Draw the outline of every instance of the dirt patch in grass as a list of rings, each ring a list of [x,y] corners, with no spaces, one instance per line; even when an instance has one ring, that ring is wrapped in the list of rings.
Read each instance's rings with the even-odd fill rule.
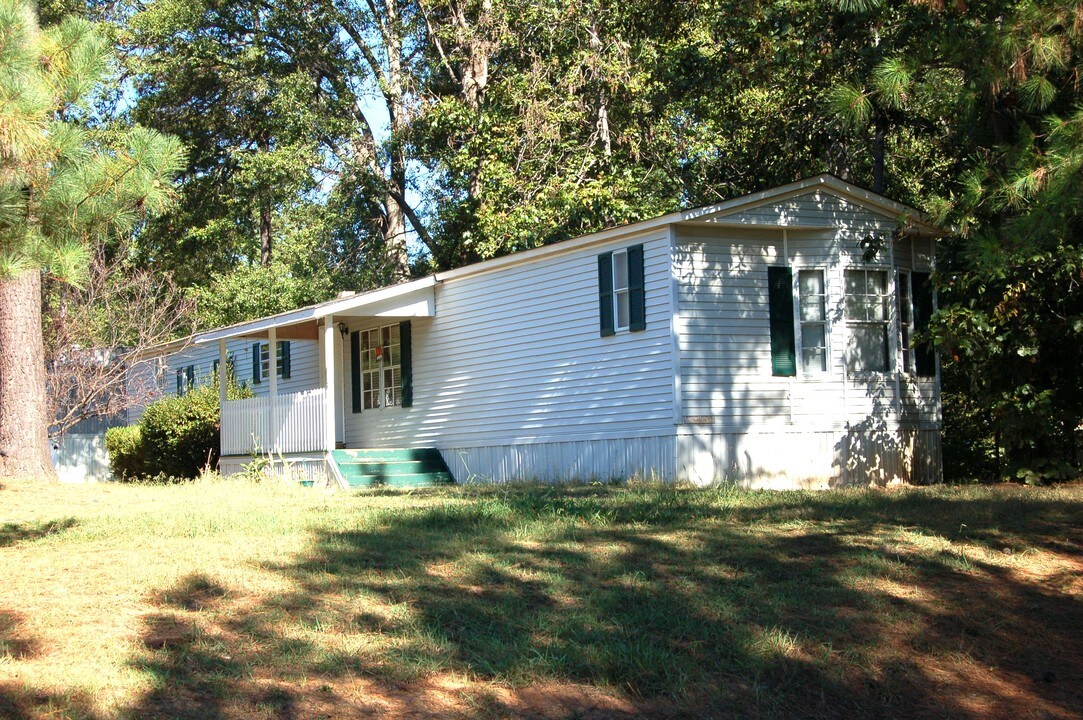
[[[656,487],[454,488],[418,493],[327,496],[222,482],[165,488],[122,488],[72,488],[70,501],[51,495],[53,519],[23,486],[24,506],[6,505],[0,524],[74,522],[55,532],[23,535],[0,551],[13,580],[0,588],[0,663],[0,717],[291,719],[352,717],[463,718],[798,717],[1083,718],[1083,489],[947,488],[885,492],[753,493]]]

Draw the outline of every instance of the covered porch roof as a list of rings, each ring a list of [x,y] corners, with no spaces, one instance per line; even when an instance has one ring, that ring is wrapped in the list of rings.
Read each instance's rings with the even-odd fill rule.
[[[318,320],[330,317],[408,318],[415,317],[432,317],[435,313],[435,275],[368,292],[348,295],[321,303],[290,311],[196,334],[192,340],[197,344],[204,344],[232,338],[268,339],[270,330],[274,327],[277,340],[295,339],[317,340],[318,335]]]

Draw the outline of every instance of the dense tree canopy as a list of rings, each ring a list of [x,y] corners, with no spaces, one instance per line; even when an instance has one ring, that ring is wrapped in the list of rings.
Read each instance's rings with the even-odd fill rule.
[[[1080,301],[1083,114],[1079,85],[1083,0],[991,0],[979,2],[856,0],[777,0],[650,3],[460,0],[284,0],[127,0],[108,4],[55,0],[42,7],[46,17],[77,10],[112,22],[125,90],[103,97],[102,107],[179,138],[190,148],[174,208],[142,229],[133,241],[135,264],[172,273],[199,303],[202,323],[221,324],[326,298],[341,289],[364,289],[432,269],[446,268],[828,171],[927,211],[958,234],[941,245],[938,279],[944,311],[934,333],[945,362],[949,435],[963,416],[1004,448],[1012,473],[1047,478],[1072,471],[1083,408]]]

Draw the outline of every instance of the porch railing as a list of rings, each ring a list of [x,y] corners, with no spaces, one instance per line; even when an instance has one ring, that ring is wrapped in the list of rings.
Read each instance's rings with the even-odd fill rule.
[[[264,397],[227,401],[222,408],[221,441],[221,455],[246,455],[255,452],[287,453],[321,451],[326,449],[325,420],[324,404],[326,400],[326,389],[317,389],[281,395],[275,399],[275,421],[272,427],[270,398]]]

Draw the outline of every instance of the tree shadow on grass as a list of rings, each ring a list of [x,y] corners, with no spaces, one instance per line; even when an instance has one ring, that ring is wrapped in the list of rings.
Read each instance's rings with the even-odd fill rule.
[[[0,680],[0,718],[7,720],[32,720],[45,717],[62,717],[74,720],[100,720],[94,708],[93,698],[86,692],[70,692],[62,693],[42,691],[29,684]],[[34,659],[43,651],[40,640],[25,631],[23,613],[0,608],[0,670],[6,661]]]
[[[77,525],[77,521],[74,517],[65,519],[37,522],[15,523],[6,523],[0,526],[0,548],[10,546],[22,542],[37,540],[58,534]]]
[[[1064,527],[1076,506],[1024,502],[1022,520],[1010,512],[1017,499],[979,501],[897,496],[762,496],[760,504],[727,504],[723,495],[665,489],[642,491],[536,488],[479,494],[470,502],[383,512],[364,530],[317,532],[310,553],[268,568],[292,581],[296,589],[253,605],[212,579],[195,575],[154,596],[162,611],[148,619],[143,637],[147,655],[138,662],[158,684],[133,710],[134,716],[178,718],[364,716],[467,717],[1011,717],[1034,712],[1070,718],[1083,711],[1083,614],[1078,596],[1018,576],[1002,566],[880,542],[878,532],[893,525],[939,534],[968,529],[964,539],[992,548],[1038,528]],[[1080,547],[1070,538],[1049,547],[1077,559]],[[474,686],[447,685],[447,676],[474,679]]]

